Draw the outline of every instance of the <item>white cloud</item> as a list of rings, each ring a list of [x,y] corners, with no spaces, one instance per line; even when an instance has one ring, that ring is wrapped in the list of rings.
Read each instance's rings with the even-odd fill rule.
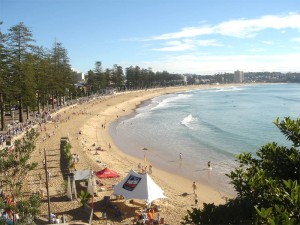
[[[178,40],[170,41],[164,43],[165,47],[152,49],[158,51],[183,51],[195,49],[200,46],[224,46],[216,41],[218,40],[213,39],[201,40],[184,39],[181,41]]]
[[[168,41],[170,42],[166,42],[165,45],[167,47],[157,48],[156,48],[152,50],[159,51],[184,51],[193,49],[195,47],[194,44],[190,43],[187,41]]]
[[[295,38],[291,39],[291,41],[300,43],[300,36],[299,38]]]
[[[261,43],[268,45],[271,45],[275,43],[272,41],[262,41]]]
[[[207,40],[197,40],[196,43],[198,46],[224,46],[220,43],[218,43],[218,41],[214,39],[209,39]]]
[[[300,32],[300,15],[291,13],[284,16],[279,16],[269,15],[256,19],[249,19],[233,20],[222,23],[216,26],[216,32],[223,35],[236,37],[243,38],[248,38],[256,36],[259,31],[267,29],[271,29],[280,30],[288,28],[292,29],[296,29]]]
[[[156,41],[151,44],[160,44],[160,47],[151,50],[166,52],[179,52],[190,53],[171,57],[167,56],[165,58],[147,62],[141,64],[146,68],[150,66],[154,70],[159,71],[166,70],[170,72],[206,74],[214,74],[218,72],[231,72],[240,69],[246,71],[279,71],[283,72],[292,71],[300,71],[300,66],[298,61],[300,54],[279,54],[278,50],[275,56],[272,51],[268,56],[268,49],[262,48],[268,45],[275,45],[273,40],[256,41],[252,49],[248,49],[249,54],[242,54],[248,50],[244,47],[249,45],[250,43],[245,43],[244,39],[248,39],[255,37],[262,31],[271,29],[282,33],[286,33],[292,30],[300,33],[300,14],[293,13],[282,15],[268,15],[253,19],[245,19],[229,20],[218,24],[212,25],[203,24],[198,27],[189,27],[181,29],[179,32],[167,33],[157,36],[149,38],[148,41]],[[225,36],[223,40],[230,52],[230,54],[223,53],[221,48],[217,55],[212,55],[208,46],[226,46],[217,39],[220,36]],[[228,37],[239,38],[243,40],[231,40],[227,43]],[[290,41],[300,43],[300,38],[294,38]],[[205,54],[201,55],[201,52],[210,52],[210,54]],[[260,46],[256,43],[265,44]],[[208,38],[205,38],[206,34]],[[254,43],[252,39],[251,43]]]
[[[245,72],[250,71],[256,72],[261,71],[268,71],[291,72],[300,71],[300,66],[298,61],[300,54],[285,54],[281,55],[239,55],[229,56],[225,55],[215,56],[208,56],[182,55],[178,56],[170,57],[156,61],[142,62],[143,66],[147,68],[147,67],[151,66],[154,71],[158,71],[167,70],[168,72],[183,73],[210,74],[214,74],[218,72],[232,72],[238,69],[245,71]]]
[[[181,51],[192,50],[190,49],[194,48],[194,46],[189,44],[181,44],[179,45],[167,47],[165,47],[153,49],[155,51]]]
[[[168,40],[173,39],[186,38],[200,36],[214,33],[214,29],[211,27],[207,27],[203,26],[205,27],[191,27],[183,28],[182,31],[178,32],[162,34],[162,35],[152,37],[146,40]]]
[[[263,48],[253,48],[248,50],[250,52],[263,52],[266,50]]]
[[[216,25],[212,26],[204,25],[200,27],[190,27],[184,28],[178,32],[168,33],[157,36],[152,37],[146,40],[166,40],[184,38],[188,38],[206,35],[215,34],[220,34],[226,36],[236,37],[241,38],[250,38],[256,36],[258,32],[267,29],[272,29],[279,30],[282,32],[286,32],[283,30],[288,28],[293,29],[297,29],[300,33],[300,14],[290,13],[282,16],[278,15],[269,15],[263,16],[257,19],[242,19],[226,21]]]

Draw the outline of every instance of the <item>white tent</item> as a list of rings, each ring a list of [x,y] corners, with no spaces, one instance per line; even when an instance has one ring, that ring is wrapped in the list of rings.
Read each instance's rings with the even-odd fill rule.
[[[141,199],[145,200],[150,203],[155,200],[161,198],[166,198],[165,194],[164,196],[164,191],[156,184],[148,174],[139,174],[132,170],[131,170],[127,176],[113,188],[114,190],[113,194],[116,195],[120,195],[124,196],[125,199]]]
[[[91,170],[83,170],[81,171],[77,171],[73,172],[74,174],[74,180],[84,180],[89,179],[91,172]]]

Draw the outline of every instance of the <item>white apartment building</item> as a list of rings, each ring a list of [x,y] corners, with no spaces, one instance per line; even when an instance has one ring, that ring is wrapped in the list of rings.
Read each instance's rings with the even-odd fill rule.
[[[237,83],[242,83],[244,80],[244,73],[245,72],[241,71],[238,70],[234,72],[234,82]]]

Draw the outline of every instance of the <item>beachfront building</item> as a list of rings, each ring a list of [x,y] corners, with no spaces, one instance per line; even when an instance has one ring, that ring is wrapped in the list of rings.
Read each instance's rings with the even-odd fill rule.
[[[244,80],[244,73],[245,72],[241,71],[238,70],[234,72],[234,82],[237,83],[242,83]]]
[[[73,72],[75,81],[78,82],[83,82],[85,78],[85,74],[74,68],[71,68],[71,69]]]

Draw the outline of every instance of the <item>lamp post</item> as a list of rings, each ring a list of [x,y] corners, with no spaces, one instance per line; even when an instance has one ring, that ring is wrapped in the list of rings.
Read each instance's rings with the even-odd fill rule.
[[[48,178],[49,178],[48,174],[47,163],[46,153],[46,149],[44,149],[44,155],[45,163],[44,168],[45,166],[46,182],[47,197],[48,205],[48,221],[50,225],[52,223],[51,218],[50,200],[49,189],[48,182],[49,182]]]

